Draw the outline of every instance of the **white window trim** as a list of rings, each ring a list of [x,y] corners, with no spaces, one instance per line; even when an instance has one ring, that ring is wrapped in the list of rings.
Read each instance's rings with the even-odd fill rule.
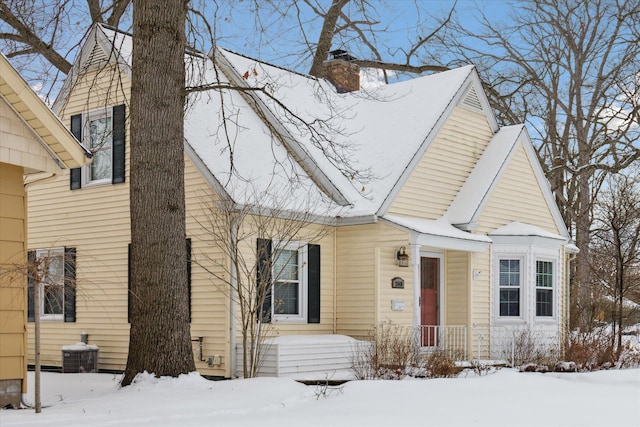
[[[89,137],[90,139],[89,125],[92,120],[98,119],[105,117],[111,121],[111,151],[113,148],[113,118],[111,109],[107,108],[92,111],[82,115],[82,142],[86,149],[91,150]],[[110,171],[109,177],[98,180],[91,180],[91,163],[82,167],[81,177],[82,181],[82,187],[104,186],[102,185],[112,184],[113,178],[113,151],[112,152]]]
[[[559,259],[550,257],[538,256],[534,252],[533,283],[533,316],[537,324],[538,323],[557,323],[559,307],[557,303],[558,299],[558,284],[560,279],[558,266],[559,264]],[[537,261],[551,262],[552,266],[552,316],[538,316],[536,311],[537,297]],[[545,287],[539,289],[549,289]]]
[[[527,309],[526,303],[527,299],[527,258],[526,253],[508,252],[495,252],[494,270],[495,276],[493,280],[494,284],[495,303],[494,305],[496,323],[507,324],[520,324],[524,323]],[[519,316],[500,316],[500,260],[516,260],[520,261],[519,312]]]
[[[280,242],[273,240],[273,246],[272,253],[282,250],[296,250],[298,253],[298,264],[299,268],[298,272],[299,284],[298,294],[299,298],[298,305],[298,315],[280,314],[275,313],[275,302],[274,287],[276,280],[275,276],[272,280],[272,293],[271,314],[273,323],[307,323],[308,316],[307,315],[308,309],[307,305],[308,301],[308,247],[307,243],[294,241],[290,242]]]
[[[45,321],[64,321],[64,310],[65,306],[64,301],[64,272],[65,254],[64,247],[57,247],[55,248],[40,249],[36,250],[36,259],[50,257],[53,255],[61,255],[63,260],[63,284],[62,282],[63,289],[62,312],[61,314],[44,314],[44,289],[47,284],[40,282],[33,286],[39,286],[39,301],[33,301],[39,305],[40,320]]]

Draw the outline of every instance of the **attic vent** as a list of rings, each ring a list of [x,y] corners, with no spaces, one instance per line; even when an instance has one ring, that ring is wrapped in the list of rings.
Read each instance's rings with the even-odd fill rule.
[[[109,55],[104,49],[100,48],[98,44],[95,44],[92,50],[88,55],[86,63],[89,64],[90,69],[96,69],[101,67],[105,65],[108,61]]]
[[[469,90],[463,100],[461,104],[464,106],[477,111],[481,111],[483,110],[481,102],[479,97],[474,86],[471,86]]]

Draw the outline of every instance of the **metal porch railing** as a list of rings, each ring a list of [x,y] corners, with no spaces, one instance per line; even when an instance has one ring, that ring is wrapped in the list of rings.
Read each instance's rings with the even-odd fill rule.
[[[463,325],[423,325],[418,327],[418,338],[420,345],[421,351],[426,352],[432,352],[436,351],[441,352],[448,357],[455,360],[466,360],[467,356],[467,327]]]

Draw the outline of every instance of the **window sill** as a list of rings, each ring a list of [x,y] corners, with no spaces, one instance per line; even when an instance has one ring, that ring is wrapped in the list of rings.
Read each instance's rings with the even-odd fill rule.
[[[508,325],[517,325],[524,324],[526,323],[523,317],[500,317],[495,319],[495,324]]]
[[[40,320],[42,322],[62,322],[64,321],[64,317],[61,315],[59,316],[51,316],[41,317]]]
[[[102,187],[110,185],[112,185],[112,180],[110,179],[106,179],[104,180],[87,182],[83,182],[81,188],[89,188]]]
[[[558,323],[558,319],[556,317],[552,316],[536,316],[534,319],[536,323],[545,324],[556,324]]]
[[[299,317],[282,317],[274,316],[273,319],[273,323],[276,324],[307,324],[307,322],[305,318]]]

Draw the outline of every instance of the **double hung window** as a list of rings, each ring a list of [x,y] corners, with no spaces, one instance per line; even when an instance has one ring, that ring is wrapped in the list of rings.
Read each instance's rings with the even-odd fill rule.
[[[61,320],[64,313],[64,290],[65,286],[64,273],[64,252],[63,248],[56,248],[54,249],[40,250],[36,252],[37,260],[37,277],[41,283],[40,292],[40,299],[39,303],[40,307],[41,318]]]
[[[93,155],[92,164],[79,168],[73,168],[70,173],[70,189],[74,190],[95,185],[125,183],[125,122],[126,108],[124,104],[113,107],[71,116],[71,132]]]
[[[553,317],[553,263],[550,261],[546,261],[536,260],[536,316],[543,317]]]
[[[66,322],[76,322],[76,316],[75,302],[76,298],[75,272],[76,268],[76,248],[61,247],[28,251],[29,270],[28,279],[28,321],[35,321],[36,306],[42,320],[58,320]],[[36,301],[36,286],[38,297]]]
[[[522,281],[521,266],[521,259],[499,259],[499,313],[500,317],[520,317],[521,293],[521,285]]]
[[[113,149],[112,144],[113,140],[112,123],[112,116],[107,112],[90,114],[86,124],[85,139],[84,144],[93,154],[93,161],[84,171],[83,181],[84,185],[100,183],[110,183],[112,179],[113,158],[112,153]]]
[[[305,314],[306,308],[303,303],[306,292],[306,245],[290,243],[283,248],[275,250],[273,256],[272,269],[273,287],[272,314],[274,319],[278,320],[301,321],[305,319]]]
[[[256,297],[260,306],[259,321],[264,322],[320,323],[320,264],[320,245],[295,242],[284,242],[268,239],[257,239]]]

